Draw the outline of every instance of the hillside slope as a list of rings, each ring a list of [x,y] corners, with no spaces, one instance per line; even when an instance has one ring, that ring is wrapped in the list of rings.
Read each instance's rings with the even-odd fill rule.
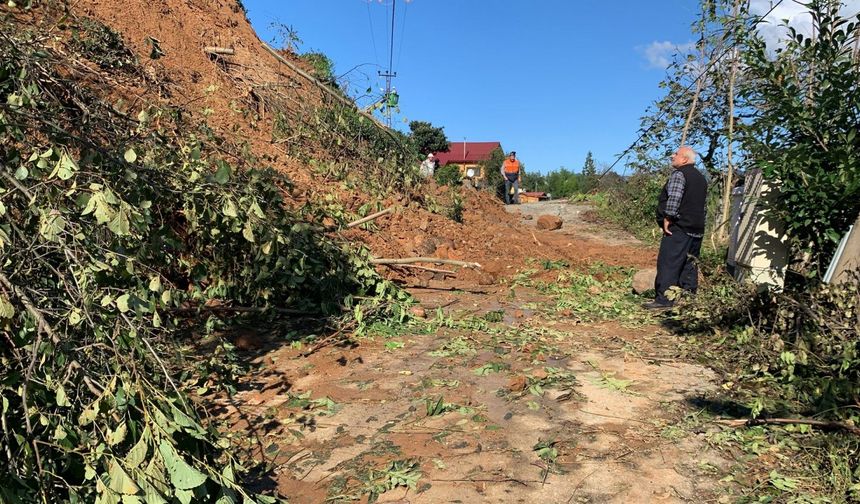
[[[98,19],[119,33],[140,59],[147,74],[156,77],[148,82],[146,97],[182,108],[188,115],[206,123],[236,144],[247,144],[253,154],[285,174],[296,184],[291,194],[295,205],[309,200],[326,200],[334,214],[345,213],[348,219],[389,205],[398,208],[395,216],[380,219],[374,232],[350,231],[344,236],[368,245],[376,256],[395,257],[432,254],[443,244],[440,256],[453,249],[451,257],[491,264],[499,255],[520,260],[533,255],[533,237],[508,225],[511,220],[494,197],[466,189],[456,191],[464,207],[462,224],[451,220],[438,208],[452,206],[452,191],[435,187],[432,183],[412,186],[405,192],[391,192],[386,186],[366,189],[346,180],[350,176],[377,178],[388,166],[381,167],[373,149],[347,149],[344,144],[361,144],[363,130],[352,130],[341,133],[324,131],[331,125],[319,117],[334,109],[342,116],[344,107],[286,65],[280,63],[263,46],[237,2],[216,0],[192,1],[159,0],[155,2],[85,0],[75,4],[73,14]],[[215,57],[203,52],[205,46],[231,47],[236,54]],[[156,38],[164,56],[151,60],[152,45],[148,37]],[[414,171],[412,160],[398,160],[400,170]],[[280,55],[300,67],[301,60],[286,51]],[[472,272],[462,272],[461,279],[478,280]],[[286,132],[278,131],[284,122],[290,123]],[[490,265],[491,273],[501,269]]]

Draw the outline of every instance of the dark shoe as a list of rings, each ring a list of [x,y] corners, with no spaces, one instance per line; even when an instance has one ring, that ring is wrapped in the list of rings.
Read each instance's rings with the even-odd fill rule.
[[[652,301],[642,305],[643,309],[654,310],[663,310],[672,308],[673,305],[670,303],[661,303],[656,301]]]

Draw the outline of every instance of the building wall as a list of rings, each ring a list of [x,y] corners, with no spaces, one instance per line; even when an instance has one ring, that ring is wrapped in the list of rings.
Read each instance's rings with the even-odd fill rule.
[[[469,168],[473,168],[477,174],[474,180],[482,181],[486,178],[480,165],[473,163],[447,163],[457,165],[463,178],[466,178],[466,173]]]

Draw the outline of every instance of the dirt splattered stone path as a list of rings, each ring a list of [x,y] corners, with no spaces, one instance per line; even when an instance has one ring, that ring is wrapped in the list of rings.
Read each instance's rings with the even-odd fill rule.
[[[472,502],[504,503],[677,502],[717,501],[720,479],[728,463],[707,445],[704,436],[684,427],[685,418],[696,414],[696,401],[715,389],[715,378],[710,369],[677,359],[677,338],[617,298],[605,311],[621,310],[627,317],[589,317],[565,306],[562,294],[571,292],[585,276],[566,272],[563,263],[548,271],[527,270],[515,279],[481,293],[420,290],[413,293],[424,307],[446,306],[428,313],[428,320],[400,326],[378,327],[349,347],[327,347],[307,357],[299,356],[303,349],[283,346],[258,355],[252,362],[259,370],[232,400],[223,402],[225,416],[238,436],[247,437],[274,471],[277,490],[295,503],[371,501],[411,503]],[[601,299],[597,291],[618,286],[593,280],[584,295]],[[533,283],[526,278],[558,274],[557,282]],[[560,294],[546,286],[574,285]]]

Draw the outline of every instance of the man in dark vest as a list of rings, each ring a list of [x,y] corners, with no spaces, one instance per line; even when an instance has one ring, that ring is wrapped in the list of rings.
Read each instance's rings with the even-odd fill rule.
[[[705,225],[707,186],[707,181],[695,166],[696,154],[691,148],[683,146],[671,157],[671,164],[674,169],[660,195],[657,210],[657,222],[663,233],[657,260],[657,273],[655,281],[656,299],[644,305],[648,309],[670,308],[674,302],[666,297],[666,291],[675,285],[686,291],[695,294],[698,284],[697,262],[700,252]]]

